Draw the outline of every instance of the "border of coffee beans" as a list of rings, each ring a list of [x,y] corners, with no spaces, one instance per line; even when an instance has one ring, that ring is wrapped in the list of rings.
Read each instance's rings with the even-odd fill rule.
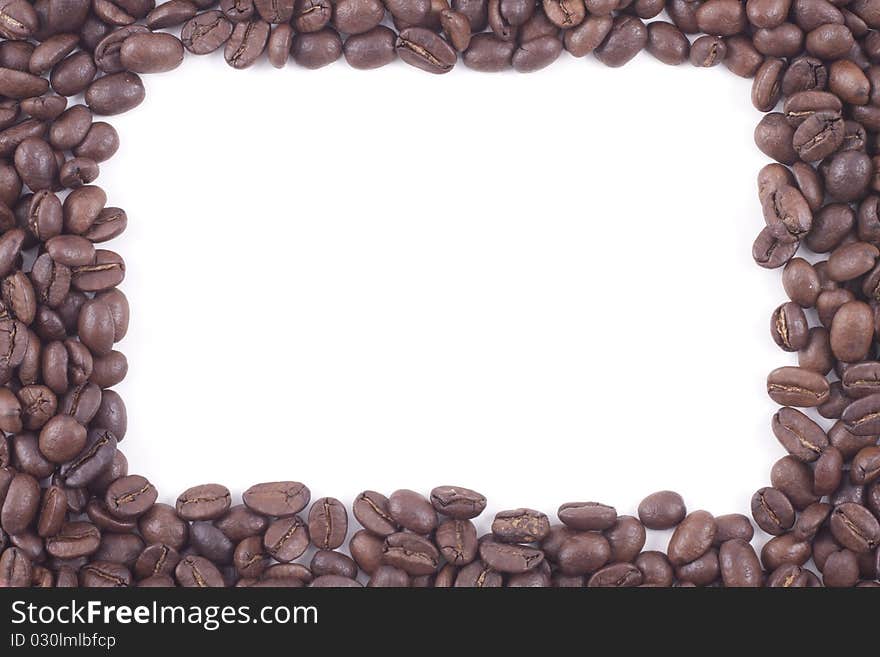
[[[880,156],[880,0],[221,0],[171,0],[156,7],[153,0],[0,0],[0,378],[0,586],[356,586],[435,587],[558,586],[880,586],[880,351]],[[798,365],[778,368],[767,377],[767,394],[782,406],[772,419],[772,432],[788,453],[771,467],[771,485],[754,493],[751,519],[771,537],[756,553],[752,520],[741,514],[714,517],[706,511],[687,511],[681,496],[667,490],[646,497],[635,518],[598,503],[567,503],[558,508],[556,525],[540,510],[517,509],[498,513],[482,538],[472,520],[486,508],[486,497],[468,489],[443,486],[425,496],[409,490],[361,493],[350,509],[361,527],[347,543],[349,516],[346,506],[332,497],[311,502],[308,487],[296,482],[261,483],[247,490],[235,506],[228,488],[214,484],[193,487],[165,506],[146,477],[131,474],[118,444],[126,436],[126,406],[112,388],[124,378],[128,363],[114,347],[126,334],[130,309],[119,286],[126,270],[120,255],[98,246],[122,233],[128,219],[93,182],[120,142],[114,128],[97,118],[137,107],[146,95],[140,75],[174,70],[189,52],[202,55],[221,49],[229,66],[245,69],[266,55],[271,64],[319,68],[341,58],[362,70],[401,61],[430,73],[447,73],[459,62],[478,71],[537,71],[567,53],[621,67],[643,49],[666,64],[721,65],[753,82],[751,102],[764,115],[755,131],[756,146],[774,161],[759,172],[758,191],[765,222],[752,253],[762,267],[780,268],[788,300],[771,317],[771,335],[784,351],[797,353]],[[644,551],[647,530],[673,529],[666,552]],[[800,247],[825,256],[794,257]]]

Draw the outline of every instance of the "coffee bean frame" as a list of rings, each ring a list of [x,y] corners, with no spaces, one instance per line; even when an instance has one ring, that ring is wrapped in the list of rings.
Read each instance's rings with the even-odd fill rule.
[[[880,584],[880,364],[877,339],[880,322],[880,80],[880,0],[221,0],[94,0],[0,0],[0,389],[0,586],[31,587],[249,587],[625,587],[875,587]],[[243,70],[265,57],[277,68],[293,63],[313,70],[343,58],[354,68],[371,69],[401,61],[431,74],[446,74],[459,64],[483,72],[536,72],[563,56],[594,56],[606,66],[621,67],[643,49],[666,65],[720,66],[753,81],[751,103],[764,114],[753,134],[758,148],[774,161],[759,172],[757,188],[764,219],[752,256],[760,267],[780,268],[787,297],[770,318],[770,336],[782,350],[797,355],[797,364],[775,368],[766,379],[767,393],[781,407],[771,420],[771,431],[787,454],[771,466],[770,485],[755,492],[748,513],[719,516],[688,508],[680,495],[666,490],[647,495],[632,517],[598,502],[564,502],[554,516],[527,507],[498,512],[482,537],[473,521],[487,508],[483,494],[452,485],[426,491],[362,492],[349,508],[334,497],[312,500],[307,485],[293,481],[256,484],[236,500],[222,484],[196,485],[164,505],[147,477],[132,473],[120,448],[127,429],[125,403],[113,389],[127,375],[126,357],[113,347],[126,335],[130,305],[121,290],[126,268],[121,256],[104,246],[126,229],[127,217],[95,183],[101,167],[118,149],[119,137],[104,117],[133,109],[146,97],[142,76],[175,70],[187,54],[204,55],[221,50],[228,65]],[[667,551],[644,551],[647,531],[671,530]],[[771,538],[755,549],[755,524]]]

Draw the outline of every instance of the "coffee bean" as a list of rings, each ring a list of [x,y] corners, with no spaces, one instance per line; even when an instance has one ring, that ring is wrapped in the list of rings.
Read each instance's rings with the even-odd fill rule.
[[[369,588],[405,588],[409,587],[410,579],[408,575],[400,569],[389,566],[380,566],[371,576],[367,585]]]
[[[786,351],[797,351],[806,347],[809,337],[809,330],[806,317],[801,307],[791,301],[778,307],[774,312],[771,318],[771,335],[775,343]]]
[[[125,112],[139,105],[145,97],[144,87],[140,79],[134,72],[122,72],[107,75],[90,84],[85,91],[85,97],[86,103],[95,114],[104,115],[113,115]]]
[[[272,522],[268,527],[264,536],[264,544],[268,553],[277,560],[283,562],[289,562],[301,556],[309,546],[310,538],[308,528],[299,516],[289,516]]]
[[[560,571],[567,575],[584,575],[596,572],[611,559],[611,547],[607,539],[600,534],[593,532],[584,532],[572,535],[563,542],[559,549],[557,560]]]
[[[186,520],[210,520],[218,518],[224,515],[230,507],[231,503],[230,491],[226,487],[216,484],[206,484],[191,488],[185,491],[176,499],[176,510],[180,517]]]
[[[200,588],[215,587],[220,587],[224,586],[224,581],[222,576],[218,569],[208,560],[203,557],[197,556],[185,556],[178,564],[175,568],[175,577],[178,583],[183,587],[196,587]]]
[[[667,551],[670,561],[674,565],[682,565],[694,561],[708,551],[714,540],[717,529],[713,516],[705,511],[694,511],[687,515],[675,529],[670,539]]]
[[[69,415],[56,415],[45,424],[40,433],[39,442],[40,451],[47,459],[55,463],[64,463],[71,460],[79,454],[85,446],[87,441],[87,432],[86,428]]]
[[[498,512],[492,524],[492,533],[498,541],[512,543],[521,543],[538,542],[542,540],[549,534],[550,524],[546,515],[538,511],[524,508]]]
[[[231,35],[225,45],[224,56],[228,64],[234,68],[239,69],[247,68],[254,64],[262,55],[267,45],[270,32],[270,24],[262,20],[252,20],[244,22],[237,23]]]
[[[313,556],[309,566],[310,571],[317,577],[330,575],[354,580],[358,571],[357,566],[353,560],[348,556],[338,552],[329,550],[318,550]]]
[[[186,50],[194,54],[201,55],[211,53],[225,44],[233,32],[233,24],[220,11],[212,10],[197,15],[186,22],[181,31],[181,41]]]
[[[379,536],[387,536],[396,532],[400,529],[396,522],[391,516],[388,510],[388,500],[385,496],[373,491],[365,491],[358,496],[353,505],[353,513],[355,517],[366,529]]]
[[[457,55],[455,51],[448,43],[435,33],[423,28],[413,27],[401,30],[396,43],[397,53],[404,62],[422,70],[432,73],[440,74],[450,72],[457,60]]]
[[[861,449],[853,458],[850,476],[852,483],[859,485],[869,484],[880,478],[880,447],[876,446],[869,446]]]
[[[440,553],[429,540],[414,534],[399,532],[390,535],[385,539],[382,556],[383,563],[400,569],[412,576],[429,575],[434,573],[439,566]]]
[[[179,551],[185,547],[189,540],[189,525],[177,515],[174,508],[168,505],[159,503],[153,505],[149,510],[138,518],[138,527],[143,538],[150,544],[162,544]]]
[[[240,541],[236,546],[234,552],[233,561],[236,571],[240,577],[259,577],[264,573],[268,563],[268,557],[261,540],[259,536],[250,536]]]
[[[670,65],[678,65],[687,61],[691,46],[684,34],[673,24],[663,21],[655,21],[647,24],[648,36],[646,50],[660,61]]]
[[[486,498],[481,494],[467,488],[450,486],[435,487],[431,492],[430,497],[431,503],[437,512],[452,518],[462,520],[471,519],[481,514],[486,506]]]
[[[617,521],[617,513],[614,508],[600,503],[592,502],[572,502],[561,505],[557,514],[559,519],[567,526],[577,530],[605,530],[613,526]]]
[[[686,509],[684,501],[680,495],[672,491],[659,491],[643,499],[638,508],[639,519],[648,529],[671,529],[683,520],[686,515]]]
[[[496,571],[504,573],[523,573],[537,567],[543,561],[544,555],[540,550],[525,546],[507,543],[502,543],[490,540],[480,543],[479,552],[483,562]]]
[[[342,54],[342,40],[336,32],[328,28],[309,33],[297,33],[294,38],[291,53],[294,60],[298,65],[311,69],[317,69],[335,62]]]
[[[593,51],[598,60],[607,66],[614,67],[623,66],[648,45],[648,31],[643,22],[636,17],[623,14],[615,18],[609,33],[603,42]]]
[[[791,503],[784,493],[774,488],[765,487],[757,491],[753,496],[751,502],[752,515],[759,527],[764,531],[772,535],[780,535],[791,529],[794,524],[796,513]]]
[[[564,48],[575,57],[583,57],[597,49],[604,41],[612,29],[614,23],[612,15],[594,15],[590,14],[584,21],[574,28],[566,30],[563,37]],[[648,26],[649,37],[645,47],[650,47],[650,26]],[[474,39],[480,38],[478,34]]]
[[[845,503],[836,507],[831,513],[829,525],[835,539],[843,546],[858,553],[874,550],[880,543],[880,524],[870,511],[863,506],[852,503]]]
[[[803,461],[811,462],[816,460],[829,443],[826,435],[822,428],[803,413],[793,408],[783,407],[773,416],[772,427],[774,435],[788,452]]]
[[[761,553],[761,561],[767,570],[773,571],[785,564],[791,564],[802,567],[810,557],[811,551],[810,544],[796,539],[792,533],[774,537],[763,546]]]
[[[727,54],[727,46],[725,42],[721,37],[709,36],[704,35],[696,40],[691,44],[689,58],[692,65],[704,68],[709,68],[720,64],[725,58]]]
[[[309,534],[314,545],[320,549],[336,549],[342,545],[347,534],[348,524],[348,519],[345,507],[340,501],[334,498],[321,498],[312,505],[309,515],[308,522]]]
[[[371,30],[381,23],[385,13],[385,8],[379,0],[339,0],[335,3],[332,20],[333,27],[340,32],[352,35],[362,34]]]
[[[763,62],[755,73],[751,93],[751,100],[754,107],[762,112],[770,112],[775,108],[781,96],[780,81],[785,70],[785,63],[781,59],[775,58],[762,59]]]
[[[285,517],[297,514],[307,506],[310,499],[310,490],[301,483],[289,481],[287,482],[274,482],[258,484],[249,488],[242,496],[245,505],[254,511],[269,516]]]
[[[397,490],[388,499],[388,514],[397,525],[418,534],[426,535],[433,531],[437,524],[437,514],[431,504],[422,495],[410,490]]]
[[[172,35],[164,33],[149,32],[145,33],[134,34],[125,39],[119,51],[120,62],[125,69],[134,73],[156,73],[169,71],[178,67],[183,62],[184,49],[180,40]]]
[[[510,67],[515,48],[515,44],[498,38],[490,34],[475,34],[463,56],[463,63],[469,68],[484,72],[495,72],[504,70]]]
[[[53,557],[61,559],[72,559],[93,554],[97,551],[100,545],[101,536],[97,527],[88,522],[69,522],[62,525],[57,534],[45,540],[46,550]]]
[[[232,541],[237,542],[249,537],[261,535],[268,525],[268,521],[265,517],[253,512],[243,505],[234,505],[223,516],[215,520],[214,524]]]
[[[440,524],[436,530],[435,541],[442,555],[448,563],[458,566],[466,565],[476,558],[478,550],[477,533],[473,524],[469,520],[451,519]]]
[[[27,530],[35,518],[39,508],[40,500],[40,487],[38,481],[33,477],[27,474],[20,473],[13,476],[8,485],[0,514],[0,526],[7,533],[14,536]]]
[[[116,480],[108,488],[105,497],[105,502],[110,513],[117,517],[128,518],[140,516],[150,508],[157,499],[157,492],[154,486],[144,477],[137,475],[130,475]]]
[[[797,510],[803,509],[819,499],[813,492],[814,485],[813,472],[808,465],[793,456],[786,456],[776,461],[771,470],[771,485],[783,493]]]

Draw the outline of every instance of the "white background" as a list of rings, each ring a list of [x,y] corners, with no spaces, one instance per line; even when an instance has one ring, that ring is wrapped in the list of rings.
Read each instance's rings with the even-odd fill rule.
[[[371,73],[349,69],[343,61],[317,72],[297,68],[233,70],[217,54],[191,57],[174,73],[146,77],[147,102],[114,122],[123,144],[98,181],[129,215],[129,229],[115,245],[128,262],[124,289],[133,303],[131,331],[120,347],[130,359],[130,374],[120,389],[128,405],[130,431],[122,445],[133,471],[149,475],[166,502],[190,485],[218,480],[237,492],[258,481],[292,478],[348,502],[364,488],[427,490],[444,483],[474,487],[490,497],[489,511],[526,505],[552,513],[562,501],[597,500],[632,514],[643,495],[664,487],[681,491],[691,509],[747,513],[750,495],[769,480],[769,465],[783,453],[768,428],[774,408],[763,390],[768,370],[795,360],[777,349],[769,338],[769,315],[784,297],[778,273],[761,270],[750,259],[751,243],[762,224],[754,177],[764,162],[751,137],[760,116],[749,103],[750,83],[720,68],[665,67],[645,54],[619,70],[567,56],[538,74],[480,74],[458,66],[449,76],[433,77],[399,63]]]

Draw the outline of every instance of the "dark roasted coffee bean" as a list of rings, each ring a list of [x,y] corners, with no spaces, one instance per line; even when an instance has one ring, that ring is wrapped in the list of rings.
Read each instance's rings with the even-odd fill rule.
[[[725,42],[721,37],[709,36],[704,35],[696,40],[691,44],[689,58],[691,64],[698,67],[707,68],[715,66],[721,63],[725,58],[727,54],[727,46]]]
[[[694,511],[687,515],[676,528],[670,539],[667,551],[668,557],[673,565],[681,565],[692,562],[707,552],[714,540],[717,529],[713,516],[705,511]]]
[[[178,67],[183,62],[184,48],[179,39],[171,34],[150,32],[134,34],[125,39],[119,51],[120,62],[124,68],[135,73],[156,73],[169,71]]]
[[[97,527],[88,522],[69,522],[64,524],[58,532],[45,540],[46,551],[53,557],[63,559],[70,559],[90,555],[97,551],[100,545],[101,536]]]
[[[135,562],[133,570],[135,575],[139,580],[157,576],[171,576],[180,560],[180,555],[175,549],[167,545],[159,543],[154,543],[144,549]]]
[[[549,520],[545,514],[535,510],[522,508],[497,513],[492,524],[492,532],[495,538],[502,542],[519,543],[538,542],[542,540],[549,534],[550,526]]]
[[[294,38],[291,52],[291,56],[298,65],[311,69],[317,69],[335,62],[342,54],[343,45],[341,39],[337,33],[331,29],[326,28],[316,32],[306,33],[297,33]]]
[[[213,52],[225,44],[232,34],[233,26],[230,20],[219,11],[212,10],[197,15],[186,22],[181,31],[181,40],[184,47],[193,54],[202,55]]]
[[[617,520],[617,512],[613,507],[595,502],[572,502],[561,505],[557,513],[559,519],[567,526],[577,530],[605,530],[613,526]]]
[[[138,527],[144,539],[149,543],[158,543],[166,545],[176,550],[181,550],[189,541],[189,526],[175,512],[174,508],[168,505],[159,503],[152,506],[148,511],[138,518]]]
[[[599,533],[593,532],[584,532],[572,535],[563,542],[558,551],[557,560],[560,571],[567,575],[586,575],[597,571],[611,559],[611,546],[607,539]]]
[[[440,561],[440,555],[436,548],[429,540],[414,534],[400,532],[388,536],[384,542],[382,559],[384,564],[396,567],[406,572],[411,576],[429,575],[434,573],[438,569]]]
[[[144,477],[137,475],[129,475],[113,482],[106,491],[105,502],[110,513],[121,518],[128,518],[140,516],[150,508],[156,500],[157,492],[154,486]]]
[[[841,418],[848,432],[857,436],[875,436],[880,435],[880,393],[853,401],[845,408]]]
[[[768,375],[767,382],[768,395],[777,403],[799,407],[810,407],[817,406],[827,400],[830,390],[828,382],[823,376],[798,367],[782,367],[774,370]]]
[[[853,484],[860,485],[869,484],[880,478],[880,447],[876,446],[868,446],[860,450],[853,458],[852,465],[850,471],[850,477]]]
[[[596,57],[606,66],[615,67],[623,66],[648,45],[648,31],[643,22],[636,17],[623,14],[617,16],[606,39],[593,51]]]
[[[356,519],[369,531],[379,536],[387,536],[396,532],[400,529],[396,522],[391,516],[388,510],[388,498],[374,491],[365,491],[356,498],[353,505],[353,513]]]
[[[751,98],[753,106],[760,111],[767,112],[773,110],[779,101],[781,94],[780,88],[782,76],[785,70],[785,64],[780,58],[766,58],[755,73],[752,85]]]
[[[435,541],[442,555],[448,563],[458,566],[464,566],[476,558],[478,549],[477,534],[475,527],[469,520],[451,519],[440,524],[436,530]]]
[[[844,362],[856,362],[866,358],[871,347],[874,333],[874,321],[872,309],[865,303],[858,301],[849,301],[841,306],[834,315],[830,330],[830,344],[835,357]]]
[[[778,307],[774,312],[771,318],[771,335],[775,343],[786,351],[797,351],[806,347],[809,337],[809,330],[806,317],[801,307],[793,302],[788,302]]]
[[[754,535],[754,530],[750,521],[745,515],[733,513],[719,516],[715,518],[717,531],[715,536],[714,545],[719,546],[728,540],[739,539],[750,542]]]
[[[352,536],[349,542],[349,550],[352,557],[363,571],[368,574],[375,572],[381,565],[384,546],[383,539],[365,530],[360,530]]]
[[[399,526],[419,534],[429,534],[437,525],[437,513],[425,497],[411,490],[397,490],[388,499],[388,514],[394,521]]]
[[[24,553],[23,551],[16,547],[9,547],[0,554],[0,587],[21,588],[31,586],[33,570],[31,562]]]
[[[648,529],[671,529],[683,520],[686,515],[686,509],[684,501],[680,495],[672,491],[660,491],[643,499],[638,508],[639,519]]]
[[[660,61],[670,65],[678,65],[687,61],[690,49],[690,43],[684,35],[675,25],[662,21],[655,21],[647,24],[648,38],[646,50]]]
[[[455,51],[448,43],[435,33],[423,28],[413,27],[402,30],[398,36],[396,44],[397,53],[403,61],[415,67],[431,73],[440,74],[450,72],[457,60],[457,55]]]
[[[264,21],[257,19],[236,24],[232,34],[225,44],[224,57],[229,65],[237,69],[243,69],[252,65],[262,56],[267,44],[270,32],[270,24]]]
[[[25,532],[35,518],[39,509],[40,501],[40,487],[38,481],[33,477],[27,474],[19,473],[12,478],[8,485],[0,514],[0,527],[8,534],[13,536]]]
[[[357,576],[358,569],[356,563],[348,556],[338,552],[329,550],[318,550],[313,556],[308,567],[316,578],[328,575],[353,579]]]
[[[430,494],[430,501],[437,512],[454,519],[472,519],[481,514],[485,508],[487,501],[483,495],[467,488],[451,486],[442,486],[433,489]]]
[[[265,517],[254,512],[243,505],[234,505],[222,516],[213,522],[231,541],[238,542],[250,537],[262,534],[266,529],[269,523]]]
[[[177,498],[176,509],[181,518],[188,520],[210,520],[218,518],[224,515],[230,507],[231,499],[229,490],[225,487],[218,484],[206,484],[191,488],[185,491]]]
[[[759,528],[772,535],[780,535],[791,529],[795,520],[795,511],[790,501],[782,492],[773,488],[761,488],[753,496],[751,502],[752,515]]]
[[[216,565],[227,565],[231,563],[235,546],[221,531],[209,522],[201,521],[192,524],[189,531],[190,541],[190,546],[200,555],[207,558]]]
[[[266,51],[268,59],[273,66],[277,68],[282,68],[287,64],[295,33],[292,27],[288,24],[284,23],[273,28],[268,39]]]
[[[813,493],[813,473],[809,466],[793,456],[786,456],[776,461],[771,470],[771,485],[785,495],[796,509],[801,510],[818,500],[818,496]]]
[[[187,0],[170,0],[160,5],[159,5],[146,16],[146,26],[152,30],[156,30],[178,26],[196,15],[198,9],[195,4]]]
[[[308,522],[309,535],[313,544],[320,549],[331,550],[338,548],[342,545],[347,534],[348,524],[348,519],[345,507],[338,499],[324,497],[314,502],[309,513]]]
[[[835,539],[843,546],[858,553],[867,552],[876,549],[880,542],[880,523],[866,507],[849,502],[836,507],[831,513],[829,526]]]
[[[828,445],[828,439],[821,427],[800,411],[785,406],[775,414],[772,421],[772,430],[779,441],[788,452],[803,461],[808,462],[815,461]]]
[[[333,7],[332,3],[328,0],[296,0],[294,7],[293,25],[297,32],[302,33],[316,32],[324,28],[330,21],[332,17]]]
[[[355,35],[370,31],[381,23],[385,13],[385,8],[380,0],[338,0],[334,5],[332,21],[333,26],[338,32]]]
[[[486,540],[480,544],[479,552],[483,562],[498,572],[509,573],[523,573],[537,567],[542,563],[544,556],[540,550],[526,546]]]
[[[190,555],[183,558],[178,564],[175,569],[175,577],[180,586],[204,588],[211,587],[220,587],[224,586],[224,581],[222,575],[216,567],[208,560],[203,557]]]
[[[851,365],[843,372],[842,387],[845,394],[851,399],[856,399],[880,392],[880,362],[874,361],[866,361]]]
[[[515,44],[501,39],[491,34],[475,34],[463,56],[463,65],[475,70],[485,72],[495,72],[504,70],[510,67],[515,49]]]
[[[272,522],[268,527],[264,536],[264,544],[269,554],[278,561],[285,562],[290,562],[302,555],[308,547],[310,538],[308,528],[299,516],[289,516]]]

